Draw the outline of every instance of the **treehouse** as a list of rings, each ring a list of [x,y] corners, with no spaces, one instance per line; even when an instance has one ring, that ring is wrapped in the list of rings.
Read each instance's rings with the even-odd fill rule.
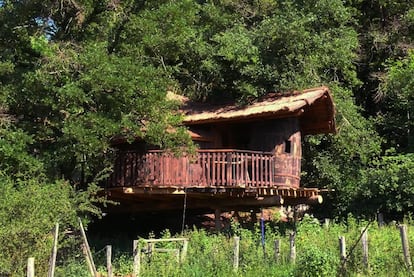
[[[106,191],[109,198],[119,202],[117,209],[121,211],[148,211],[182,209],[237,210],[245,210],[269,206],[321,203],[322,199],[318,188],[304,188],[300,186],[302,149],[301,142],[304,136],[309,135],[335,132],[334,106],[331,94],[327,86],[285,94],[272,93],[254,103],[247,106],[227,105],[218,107],[198,104],[182,99],[182,111],[184,115],[184,123],[187,127],[192,138],[199,148],[195,153],[178,156],[166,151],[153,149],[140,143],[119,145],[119,151],[113,173],[108,180]]]

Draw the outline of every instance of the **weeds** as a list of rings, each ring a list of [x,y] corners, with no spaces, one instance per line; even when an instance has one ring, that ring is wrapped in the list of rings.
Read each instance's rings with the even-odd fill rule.
[[[321,225],[316,219],[308,216],[297,224],[296,247],[297,257],[295,265],[289,262],[289,245],[286,227],[271,222],[266,224],[266,237],[265,254],[261,245],[260,229],[258,225],[250,229],[241,228],[238,224],[232,224],[230,232],[222,233],[211,233],[203,229],[195,229],[185,232],[184,236],[189,238],[189,246],[186,260],[182,264],[170,253],[154,253],[150,256],[143,255],[140,276],[270,276],[410,276],[409,272],[405,269],[402,254],[399,233],[395,225],[390,225],[380,228],[372,223],[369,228],[369,269],[363,269],[361,250],[361,246],[357,244],[354,251],[350,253],[345,267],[346,271],[342,270],[340,264],[338,236],[345,236],[348,249],[357,242],[361,230],[368,224],[350,217],[346,223],[334,222],[328,226]],[[132,253],[118,251],[113,258],[113,270],[117,276],[127,276],[132,273]],[[83,261],[72,260],[59,267],[56,276],[86,276],[87,268]],[[240,265],[237,272],[233,270],[233,242],[232,235],[240,235]],[[274,255],[274,239],[281,240],[280,259],[276,261]],[[98,260],[98,268],[105,277],[104,260]],[[408,233],[411,242],[414,238],[414,226],[410,224]],[[170,231],[166,230],[161,234],[162,238],[169,238],[173,236]],[[163,243],[162,247],[177,247],[172,243]]]

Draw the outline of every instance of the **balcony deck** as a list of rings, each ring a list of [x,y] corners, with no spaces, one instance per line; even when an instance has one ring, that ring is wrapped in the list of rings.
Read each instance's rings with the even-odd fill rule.
[[[186,206],[191,209],[201,209],[219,207],[224,210],[241,209],[248,209],[256,207],[276,206],[284,204],[293,205],[304,203],[321,203],[320,189],[314,188],[301,188],[297,186],[288,186],[284,183],[277,183],[281,176],[289,178],[300,178],[286,174],[282,174],[278,169],[280,158],[276,159],[273,153],[230,149],[212,150],[199,150],[193,155],[176,156],[173,154],[162,151],[149,151],[145,153],[133,151],[125,151],[120,153],[115,164],[114,172],[108,180],[105,191],[109,199],[121,202],[123,205],[111,209],[121,211],[148,211],[182,209],[185,194],[187,199]]]
[[[272,153],[253,151],[226,149],[219,150],[198,150],[195,155],[190,155],[176,156],[173,154],[162,151],[153,150],[145,153],[130,151],[121,152],[115,165],[114,172],[110,178],[108,184],[109,187],[178,187],[184,188],[193,187],[225,187],[238,188],[261,187],[271,188],[276,187],[275,178],[275,159]]]

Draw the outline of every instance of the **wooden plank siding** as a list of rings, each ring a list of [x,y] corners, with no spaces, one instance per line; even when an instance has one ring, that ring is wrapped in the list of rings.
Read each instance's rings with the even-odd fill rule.
[[[208,150],[199,150],[193,155],[189,155],[175,156],[174,154],[162,151],[152,150],[145,153],[141,153],[134,151],[123,151],[119,153],[118,158],[115,163],[114,172],[108,180],[107,187],[131,187],[135,186],[174,187],[272,187],[285,184],[276,184],[275,168],[278,168],[275,164],[276,159],[273,153],[255,151],[227,149],[213,150]]]

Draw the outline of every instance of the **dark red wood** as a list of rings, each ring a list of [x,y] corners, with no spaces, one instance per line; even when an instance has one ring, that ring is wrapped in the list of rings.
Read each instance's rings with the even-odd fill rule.
[[[142,153],[131,151],[126,151],[119,154],[114,168],[114,172],[108,180],[109,187],[152,186],[205,187],[214,187],[218,186],[229,187],[275,187],[279,185],[285,185],[284,177],[299,179],[299,177],[287,171],[286,175],[279,173],[277,179],[274,173],[275,163],[275,158],[274,153],[254,151],[246,151],[230,149],[226,150],[210,150],[200,150],[194,155],[188,155],[176,156],[170,153],[161,151],[149,151],[146,153]],[[280,177],[282,184],[276,181]]]

